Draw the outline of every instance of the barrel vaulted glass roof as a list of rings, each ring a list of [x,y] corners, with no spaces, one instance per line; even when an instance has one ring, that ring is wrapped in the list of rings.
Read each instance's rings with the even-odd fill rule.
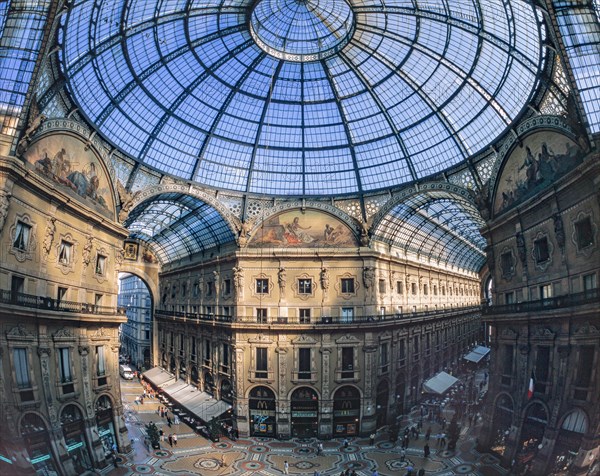
[[[147,200],[136,207],[130,214],[125,224],[130,231],[130,237],[139,239],[150,244],[162,263],[166,263],[191,256],[205,250],[215,248],[223,244],[235,241],[235,237],[231,229],[220,214],[211,206],[199,199],[192,196],[176,193],[165,193]]]
[[[533,5],[521,0],[239,0],[76,0],[62,18],[60,62],[71,94],[82,112],[110,142],[141,163],[166,173],[221,189],[250,193],[320,196],[368,192],[418,180],[458,164],[487,147],[518,118],[534,94],[544,62],[543,29]]]
[[[424,192],[408,199],[394,207],[385,217],[374,232],[375,238],[401,248],[408,252],[430,260],[434,262],[445,263],[476,272],[480,270],[485,261],[485,250],[486,242],[478,230],[485,224],[474,205],[466,199],[435,191],[436,192]]]

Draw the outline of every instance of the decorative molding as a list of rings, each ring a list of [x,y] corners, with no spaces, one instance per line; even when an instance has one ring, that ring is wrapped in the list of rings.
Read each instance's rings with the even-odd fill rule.
[[[596,335],[600,334],[600,328],[588,322],[586,322],[580,326],[575,329],[574,335],[579,336],[586,336]]]
[[[295,338],[290,341],[294,345],[314,345],[318,343],[318,341],[306,334],[301,334],[300,336]]]
[[[52,335],[55,340],[58,339],[74,339],[74,336],[69,328],[65,327],[63,327],[57,331]]]
[[[542,339],[546,340],[548,339],[552,339],[556,336],[556,332],[555,332],[549,328],[545,327],[539,327],[535,328],[532,334],[532,338],[538,339]]]
[[[362,342],[354,335],[352,334],[347,334],[335,340],[335,343],[338,344],[344,345],[345,344],[358,344]]]
[[[265,335],[261,333],[252,338],[248,339],[248,343],[257,344],[273,344],[274,342],[271,338],[270,336]]]
[[[518,337],[518,333],[512,329],[510,328],[504,328],[500,334],[500,337],[504,339],[510,339],[514,340]]]
[[[28,331],[23,324],[19,324],[6,333],[7,339],[34,339],[35,335]]]

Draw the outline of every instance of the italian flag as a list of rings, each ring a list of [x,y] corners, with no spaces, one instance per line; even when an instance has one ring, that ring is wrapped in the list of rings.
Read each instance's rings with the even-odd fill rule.
[[[528,390],[527,394],[527,398],[530,399],[533,397],[535,384],[535,377],[532,369],[531,376],[529,382]]]

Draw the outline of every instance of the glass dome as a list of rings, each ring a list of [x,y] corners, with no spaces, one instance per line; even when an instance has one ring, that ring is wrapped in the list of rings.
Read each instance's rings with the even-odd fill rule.
[[[206,1],[182,0],[78,0],[62,18],[60,62],[71,94],[81,111],[108,141],[142,164],[177,177],[225,190],[283,196],[323,196],[360,193],[396,186],[436,174],[485,149],[519,117],[534,94],[544,62],[543,29],[533,6],[523,1],[483,0],[405,1],[313,0]]]

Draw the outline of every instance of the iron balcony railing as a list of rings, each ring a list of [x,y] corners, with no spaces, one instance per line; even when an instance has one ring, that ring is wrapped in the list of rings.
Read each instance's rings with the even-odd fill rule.
[[[157,309],[154,315],[168,318],[185,320],[230,323],[242,323],[275,325],[279,324],[302,325],[343,325],[361,323],[367,323],[371,324],[381,322],[390,322],[413,319],[450,316],[468,313],[481,313],[481,306],[470,306],[466,307],[438,310],[434,310],[381,315],[355,316],[351,318],[347,318],[340,316],[323,316],[309,320],[305,317],[277,317],[237,316],[195,313]]]
[[[485,315],[536,312],[562,308],[579,306],[589,304],[596,304],[600,303],[600,293],[598,288],[582,292],[564,295],[545,299],[530,301],[501,305],[484,305],[481,312]]]
[[[0,290],[0,303],[13,305],[50,311],[65,312],[74,312],[87,314],[106,315],[125,315],[125,308],[118,307],[102,306],[89,303],[61,300],[41,296],[15,292],[8,290]]]

